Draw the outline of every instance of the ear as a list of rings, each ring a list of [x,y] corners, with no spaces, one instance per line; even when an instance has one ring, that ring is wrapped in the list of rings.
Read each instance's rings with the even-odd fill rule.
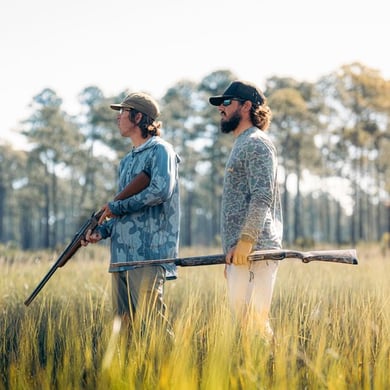
[[[144,115],[140,112],[138,112],[135,116],[135,124],[137,124],[137,126],[140,122],[142,118],[142,115]]]
[[[248,100],[247,100],[243,103],[242,108],[245,110],[243,111],[249,112],[252,106],[252,102]]]

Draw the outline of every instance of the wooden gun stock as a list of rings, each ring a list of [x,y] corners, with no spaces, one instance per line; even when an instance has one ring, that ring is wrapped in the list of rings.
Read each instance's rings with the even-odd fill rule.
[[[260,260],[281,260],[289,258],[291,259],[294,258],[301,259],[303,263],[308,263],[312,261],[320,261],[333,262],[356,265],[358,264],[357,254],[355,249],[336,250],[332,250],[310,251],[304,252],[293,250],[287,250],[262,250],[253,252],[250,256],[250,259],[255,261]]]

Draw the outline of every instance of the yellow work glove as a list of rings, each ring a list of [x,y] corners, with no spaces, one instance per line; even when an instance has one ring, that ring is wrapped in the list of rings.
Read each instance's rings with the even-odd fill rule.
[[[244,265],[248,264],[248,255],[252,252],[253,244],[252,242],[244,240],[239,240],[234,251],[232,259],[232,263],[236,265]]]

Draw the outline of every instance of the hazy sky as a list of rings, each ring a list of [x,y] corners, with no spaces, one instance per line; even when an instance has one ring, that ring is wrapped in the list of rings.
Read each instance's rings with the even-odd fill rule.
[[[272,75],[293,77],[297,79],[313,80],[334,70],[343,64],[359,61],[368,66],[380,70],[385,78],[390,78],[390,57],[389,48],[390,24],[386,7],[387,0],[329,0],[325,1],[309,0],[227,0],[223,1],[203,0],[189,1],[181,0],[119,0],[115,1],[89,0],[17,0],[3,3],[0,10],[0,38],[1,58],[0,85],[0,139],[10,139],[9,130],[18,128],[18,123],[30,114],[28,106],[34,96],[47,87],[53,88],[64,101],[64,108],[71,114],[78,112],[77,96],[86,86],[97,85],[106,94],[116,94],[126,89],[148,91],[158,98],[179,79],[198,81],[214,70],[230,69],[240,78],[254,81],[261,86],[265,78]]]

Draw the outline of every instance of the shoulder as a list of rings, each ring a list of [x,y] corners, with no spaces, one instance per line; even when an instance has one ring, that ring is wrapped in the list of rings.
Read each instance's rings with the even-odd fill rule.
[[[150,143],[150,147],[154,149],[158,149],[173,150],[173,146],[170,143],[163,139],[159,136],[155,136],[151,139]]]
[[[246,159],[253,162],[259,159],[267,158],[276,155],[276,149],[270,138],[261,130],[256,130],[249,133],[244,137],[237,141],[235,153],[236,154],[240,155]]]
[[[262,130],[259,130],[259,129],[252,133],[250,137],[249,142],[251,142],[259,148],[261,149],[264,148],[268,149],[274,152],[276,151],[275,147],[271,139],[267,133]]]
[[[179,160],[180,162],[180,158],[174,149],[173,145],[170,143],[164,140],[160,137],[153,137],[157,139],[155,141],[153,144],[152,150],[154,154],[159,155],[166,155]]]

